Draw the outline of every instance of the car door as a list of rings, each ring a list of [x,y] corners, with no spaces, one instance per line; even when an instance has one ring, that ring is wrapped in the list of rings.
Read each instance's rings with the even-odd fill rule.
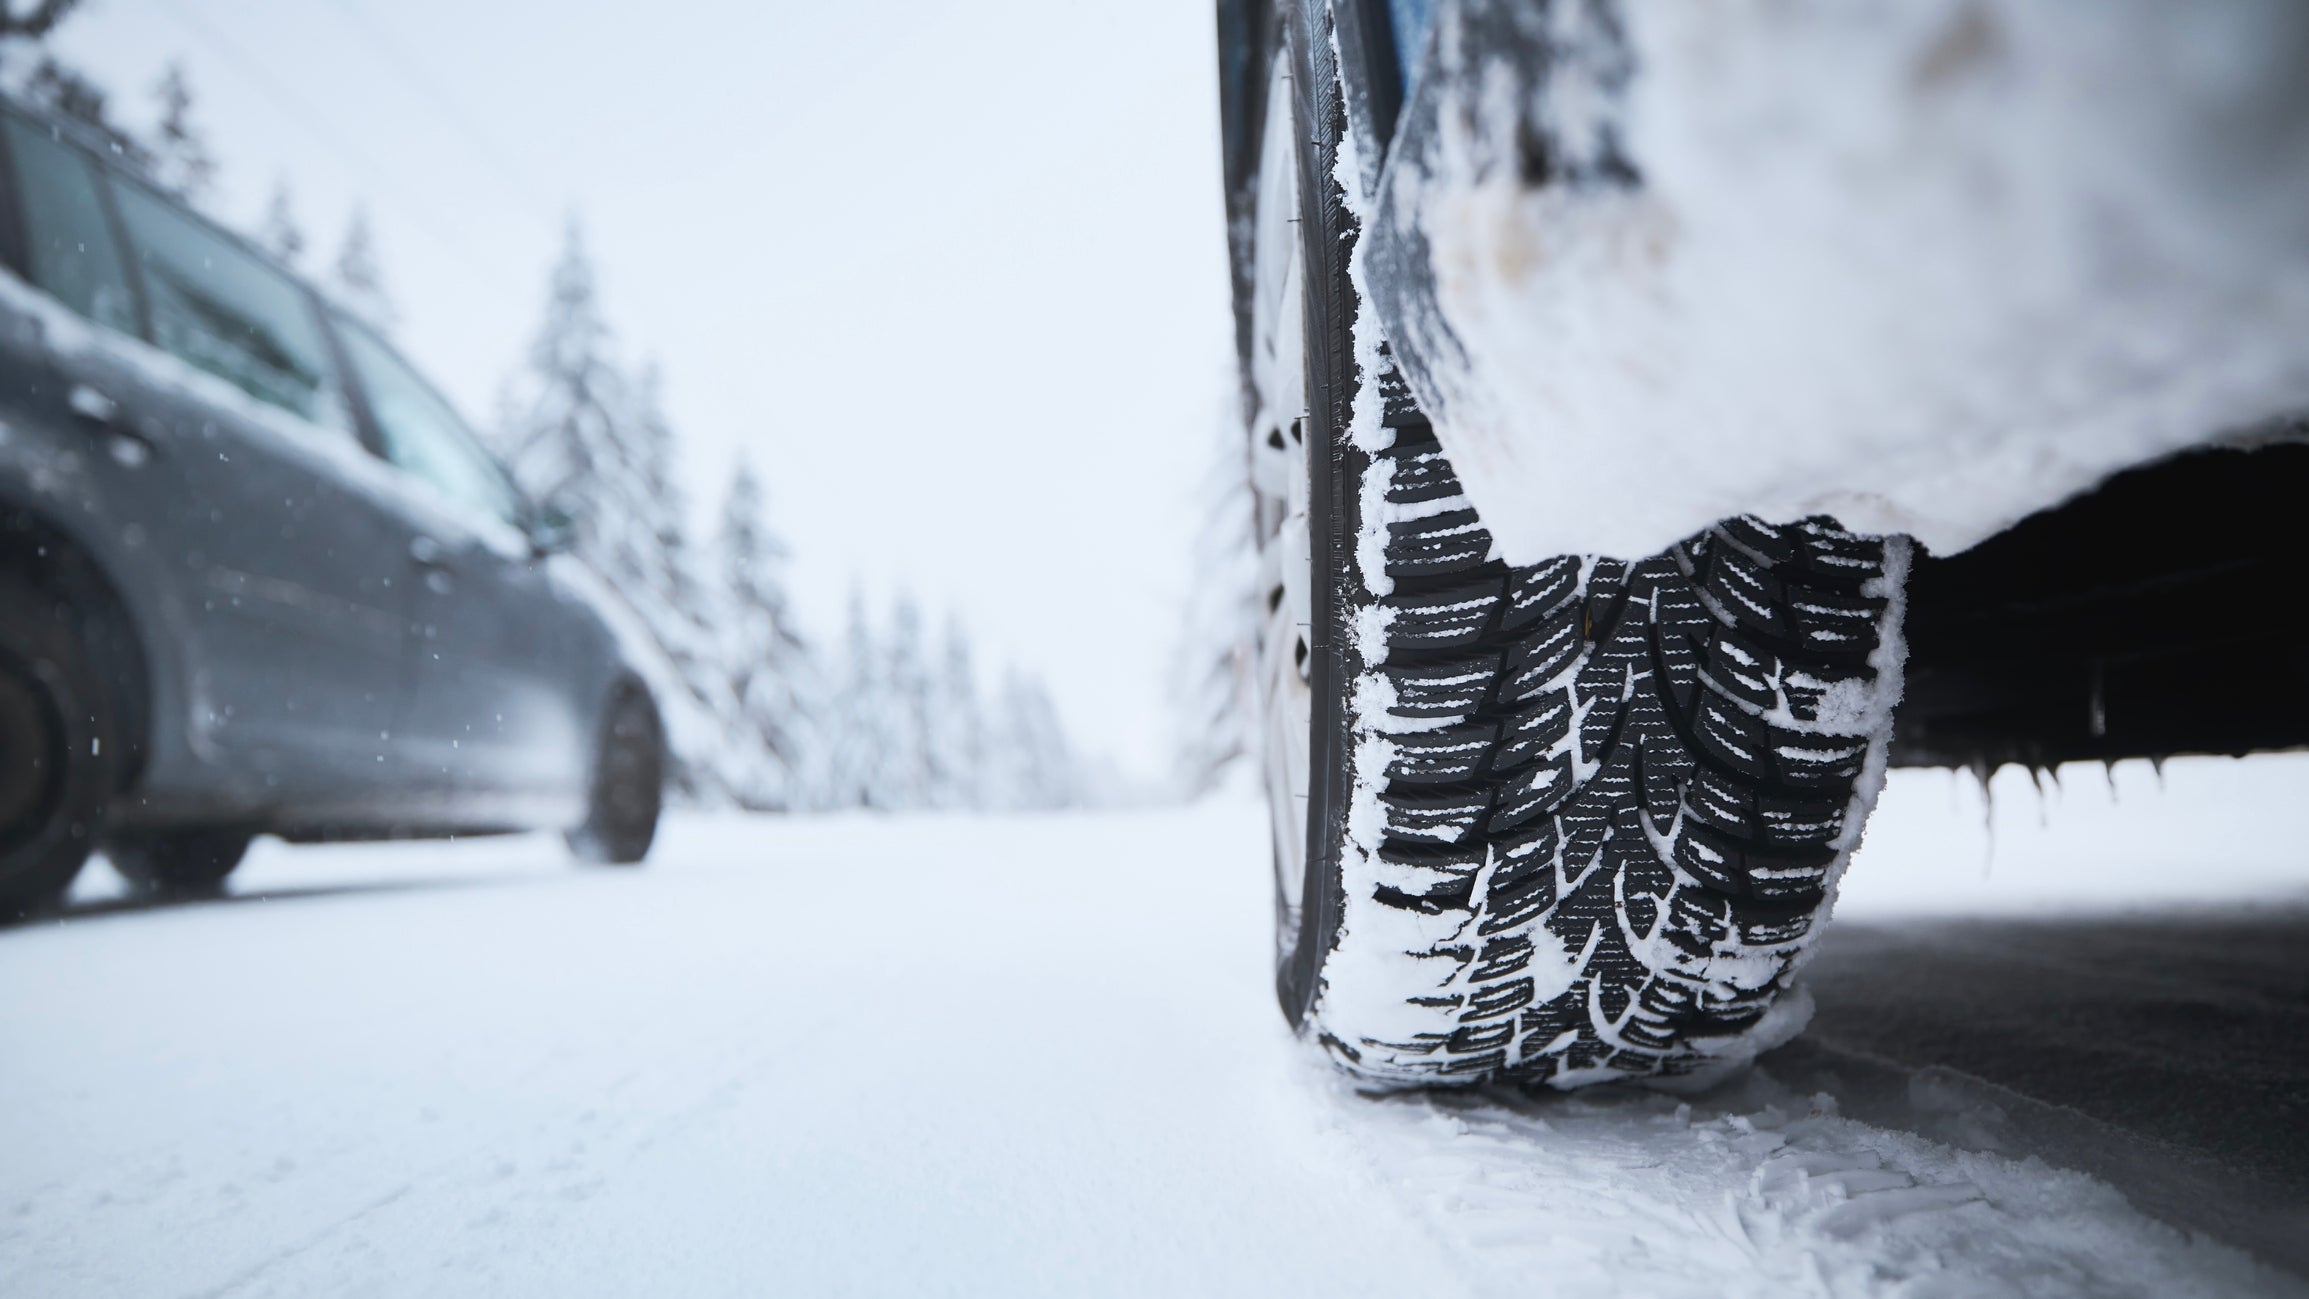
[[[278,801],[344,796],[367,787],[390,768],[389,731],[398,684],[407,591],[386,547],[398,533],[393,515],[351,481],[347,469],[366,461],[314,300],[301,286],[245,246],[138,183],[111,176],[109,193],[141,292],[147,336],[160,352],[132,347],[109,372],[85,380],[118,410],[110,418],[142,439],[150,463],[136,508],[181,574],[185,598],[198,606],[196,653],[190,656],[194,730]]]
[[[446,400],[371,329],[338,315],[332,322],[357,384],[380,453],[397,472],[409,534],[411,614],[395,731],[407,741],[426,781],[473,816],[532,795],[566,796],[583,785],[588,744],[574,658],[583,642],[525,530],[526,506],[509,479]]]

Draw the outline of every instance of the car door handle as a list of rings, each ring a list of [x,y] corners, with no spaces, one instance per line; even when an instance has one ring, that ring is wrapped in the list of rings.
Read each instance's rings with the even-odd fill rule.
[[[75,415],[94,424],[113,425],[119,416],[119,405],[114,399],[98,389],[85,383],[75,383],[70,387],[67,398],[69,407]]]

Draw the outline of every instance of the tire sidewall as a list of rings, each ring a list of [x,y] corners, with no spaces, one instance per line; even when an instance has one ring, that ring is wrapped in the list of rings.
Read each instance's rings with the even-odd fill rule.
[[[1293,113],[1300,198],[1299,242],[1310,431],[1306,438],[1311,609],[1310,684],[1312,698],[1305,873],[1297,932],[1279,945],[1276,987],[1282,1012],[1295,1029],[1305,1026],[1320,991],[1323,964],[1338,942],[1344,902],[1340,855],[1347,831],[1352,775],[1350,689],[1359,671],[1349,633],[1349,611],[1361,597],[1352,566],[1352,541],[1361,526],[1356,494],[1367,460],[1347,437],[1357,381],[1352,330],[1357,309],[1349,269],[1357,228],[1334,178],[1345,115],[1329,34],[1310,30],[1309,6],[1291,5],[1285,33],[1293,90],[1283,103],[1269,102],[1267,110]]]
[[[614,692],[603,709],[597,728],[585,823],[567,837],[574,852],[585,861],[611,865],[632,865],[643,861],[652,845],[663,808],[667,753],[662,719],[648,690],[630,684]],[[640,772],[621,771],[619,747],[639,743]]]
[[[35,910],[52,902],[71,883],[99,839],[112,793],[117,747],[108,692],[95,672],[70,608],[39,587],[13,577],[0,577],[0,671],[11,672],[37,692],[54,732],[53,757],[59,763],[55,786],[44,799],[44,815],[26,834],[20,828],[0,849],[0,916]]]

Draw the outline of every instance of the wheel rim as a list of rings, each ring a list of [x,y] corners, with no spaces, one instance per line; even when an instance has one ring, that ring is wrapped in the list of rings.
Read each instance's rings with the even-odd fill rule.
[[[1270,81],[1254,232],[1251,378],[1257,407],[1248,429],[1263,616],[1257,664],[1264,766],[1274,837],[1277,943],[1282,954],[1290,953],[1300,930],[1309,842],[1310,744],[1313,717],[1311,623],[1312,610],[1303,285],[1298,235],[1299,187],[1286,61],[1278,57]]]
[[[59,776],[64,767],[63,733],[47,691],[12,662],[0,662],[0,847],[11,847],[35,836],[54,814]]]

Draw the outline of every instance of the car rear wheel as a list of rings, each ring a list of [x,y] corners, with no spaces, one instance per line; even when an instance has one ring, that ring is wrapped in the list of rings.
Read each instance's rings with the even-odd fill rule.
[[[122,876],[149,893],[195,897],[217,893],[245,856],[253,836],[249,831],[226,828],[200,828],[116,835],[107,840],[104,854]]]
[[[1276,832],[1279,992],[1286,1017],[1358,1074],[1405,1083],[1511,1079],[1566,1087],[1605,1079],[1720,1070],[1800,1030],[1806,1002],[1786,995],[1880,785],[1902,658],[1898,630],[1906,542],[1855,536],[1822,518],[1782,526],[1735,518],[1648,559],[1569,555],[1518,568],[1502,563],[1416,400],[1395,373],[1349,273],[1358,230],[1338,177],[1342,113],[1330,40],[1320,32],[1274,66],[1251,252],[1252,461],[1268,612],[1259,647],[1267,784]]]
[[[573,852],[583,860],[607,864],[634,864],[643,860],[651,846],[661,810],[666,759],[662,725],[649,695],[639,688],[627,688],[614,695],[602,719],[585,823],[566,837]]]
[[[85,862],[101,830],[114,784],[115,739],[112,705],[71,607],[36,585],[13,576],[0,576],[0,918],[13,918],[48,908],[59,900]]]

